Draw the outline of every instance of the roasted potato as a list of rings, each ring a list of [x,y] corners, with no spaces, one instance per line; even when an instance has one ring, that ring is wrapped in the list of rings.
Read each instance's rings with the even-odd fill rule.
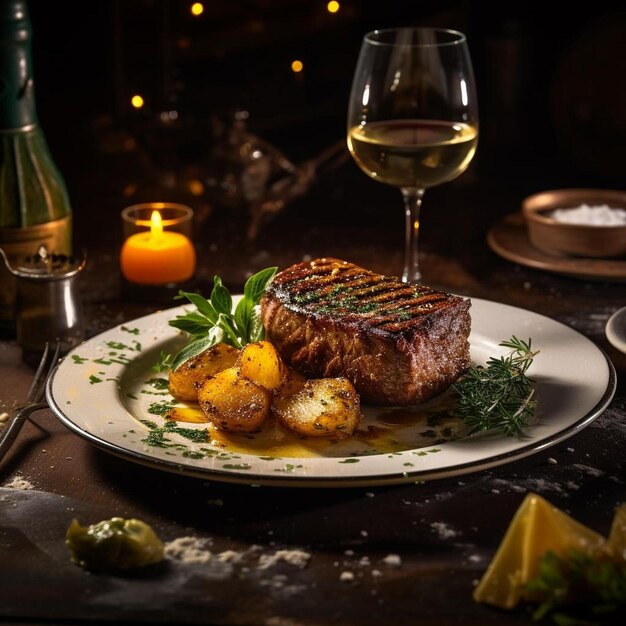
[[[237,367],[231,367],[215,374],[207,379],[200,387],[198,391],[198,400],[201,409],[207,417],[218,429],[233,432],[250,432],[258,429],[270,414],[271,392],[242,376]]]
[[[175,370],[169,372],[169,391],[173,397],[180,401],[189,402],[196,402],[198,398],[198,388],[208,377],[234,365],[238,359],[240,351],[226,343],[219,343],[185,362]]]
[[[247,344],[241,351],[237,364],[240,370],[241,375],[246,378],[270,391],[274,391],[280,387],[284,381],[286,373],[286,367],[276,349],[269,341],[260,341]]]
[[[294,378],[289,380],[275,395],[272,404],[272,412],[284,426],[302,435],[313,437],[325,437],[333,439],[343,439],[353,434],[361,419],[359,397],[351,383],[345,378],[316,379],[304,381]]]
[[[291,368],[287,367],[284,381],[281,387],[276,391],[285,396],[293,395],[303,387],[307,379],[304,375]]]

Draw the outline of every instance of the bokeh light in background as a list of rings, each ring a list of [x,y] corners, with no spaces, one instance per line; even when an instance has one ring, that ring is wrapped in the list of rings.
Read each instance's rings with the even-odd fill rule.
[[[304,67],[303,62],[297,59],[291,62],[291,70],[295,73],[301,73]]]
[[[194,178],[189,180],[187,184],[188,190],[193,196],[200,197],[204,193],[205,189],[204,184],[199,180]]]
[[[192,15],[197,17],[201,15],[204,11],[204,5],[199,2],[195,2],[197,3],[193,3],[190,9]]]
[[[626,87],[617,78],[622,70],[626,9],[606,0],[590,4],[585,12],[569,11],[552,18],[544,13],[541,3],[505,3],[496,11],[487,11],[475,0],[416,2],[361,0],[235,0],[228,2],[161,0],[109,0],[92,4],[77,30],[55,3],[33,0],[29,3],[35,36],[33,40],[40,117],[52,148],[65,143],[65,132],[54,124],[60,117],[95,120],[108,116],[113,124],[145,124],[164,111],[179,111],[178,127],[166,120],[170,128],[208,125],[211,118],[230,119],[232,110],[250,110],[249,128],[284,151],[293,159],[307,159],[345,134],[345,106],[363,33],[387,26],[439,24],[467,32],[476,71],[481,111],[481,143],[477,160],[495,169],[544,160],[598,175],[600,187],[623,182],[625,110],[619,103]],[[208,147],[190,132],[190,152]],[[131,96],[140,94],[144,105],[131,104]],[[80,88],[76,87],[75,76],[81,76]],[[535,148],[541,144],[541,160]]]
[[[144,100],[142,96],[138,94],[136,94],[132,96],[131,101],[132,106],[137,109],[141,109],[144,105]]]

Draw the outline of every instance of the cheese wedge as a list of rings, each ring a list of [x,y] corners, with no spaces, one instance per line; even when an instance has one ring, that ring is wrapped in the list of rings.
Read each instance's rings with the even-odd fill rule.
[[[475,588],[473,596],[476,601],[490,604],[503,608],[513,608],[523,596],[526,583],[538,575],[541,558],[549,550],[561,555],[572,549],[594,556],[604,552],[606,541],[604,537],[576,521],[537,494],[529,493],[518,509],[509,526],[505,535],[479,585]],[[626,530],[621,526],[623,532],[622,539],[626,538]]]
[[[626,504],[622,504],[617,509],[614,515],[608,541],[607,542],[607,547],[612,555],[616,560],[626,562]]]

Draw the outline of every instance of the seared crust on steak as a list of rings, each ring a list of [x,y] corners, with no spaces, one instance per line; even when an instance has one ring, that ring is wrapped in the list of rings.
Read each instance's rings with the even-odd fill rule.
[[[420,285],[403,283],[398,279],[377,274],[342,260],[323,258],[294,265],[277,274],[268,287],[261,301],[261,316],[268,340],[272,342],[288,364],[309,377],[331,377],[344,376],[352,382],[364,402],[381,405],[408,405],[422,403],[447,389],[470,365],[468,336],[470,329],[469,300]]]

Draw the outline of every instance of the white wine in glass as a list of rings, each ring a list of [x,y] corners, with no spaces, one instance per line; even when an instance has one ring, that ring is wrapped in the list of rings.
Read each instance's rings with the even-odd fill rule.
[[[406,228],[403,281],[412,282],[421,280],[418,255],[418,235],[421,204],[425,189],[454,179],[465,170],[474,156],[478,140],[478,113],[472,65],[465,35],[457,31],[431,28],[399,28],[374,31],[365,35],[353,79],[348,112],[348,147],[357,164],[373,179],[400,188],[404,199]]]

